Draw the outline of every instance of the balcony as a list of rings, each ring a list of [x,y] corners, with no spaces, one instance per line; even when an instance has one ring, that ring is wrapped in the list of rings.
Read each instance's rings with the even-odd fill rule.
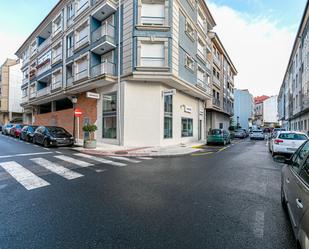
[[[73,85],[73,81],[74,81],[72,76],[68,76],[67,79],[67,87],[69,87]]]
[[[214,63],[215,63],[220,69],[221,65],[220,59],[215,56],[213,58]]]
[[[109,24],[105,24],[94,31],[92,33],[92,42],[95,43],[99,42],[99,45],[95,47],[92,51],[93,52],[100,55],[105,53],[115,48],[115,27]]]
[[[39,75],[45,72],[51,68],[50,58],[49,60],[49,58],[44,61],[44,62],[37,66],[37,75]]]
[[[58,80],[58,81],[52,83],[51,86],[51,90],[55,90],[61,88],[62,88],[62,80]]]
[[[211,73],[212,70],[211,65],[207,60],[206,62],[206,67]]]
[[[76,73],[74,79],[74,81],[77,81],[83,79],[88,78],[88,69],[85,69],[81,71]]]
[[[80,48],[84,45],[88,43],[89,43],[89,39],[88,35],[85,35],[85,36],[81,38],[77,41],[76,40],[74,48],[75,50],[79,48]]]
[[[61,52],[57,54],[53,54],[52,60],[52,64],[54,64],[62,60],[62,53]]]
[[[115,64],[111,62],[106,61],[102,63],[92,67],[91,70],[91,77],[96,77],[102,75],[106,75],[106,74],[110,75],[114,75],[115,65]]]
[[[22,60],[22,68],[26,66],[29,62],[29,57],[25,58]]]
[[[51,38],[49,36],[47,39],[38,46],[37,50],[39,53],[45,49],[46,47],[50,46],[51,42]]]
[[[30,57],[34,57],[32,56],[36,55],[37,51],[37,46],[34,46],[30,48]]]
[[[220,85],[220,81],[217,77],[213,76],[213,83],[214,83],[218,86],[220,87],[221,83]]]
[[[33,91],[34,92],[30,92],[29,100],[30,99],[32,99],[36,97],[37,96],[37,92]]]
[[[214,106],[216,106],[220,108],[220,99],[214,98],[212,100]]]
[[[68,58],[72,56],[73,56],[73,47],[69,48],[67,50],[67,56]]]
[[[93,15],[92,13],[92,17],[101,22],[107,18],[107,17],[116,12],[117,8],[114,3],[113,1],[103,0],[92,0],[92,5],[97,5],[100,1],[101,3],[98,8],[95,9]]]
[[[25,103],[29,101],[29,97],[28,96],[24,96],[23,98],[22,96],[22,103]]]
[[[22,86],[28,83],[29,81],[29,79],[28,78],[24,78],[23,80],[22,78]]]
[[[41,89],[37,91],[36,95],[37,97],[41,97],[46,95],[50,93],[50,88],[51,90],[50,85],[46,86],[46,87]]]

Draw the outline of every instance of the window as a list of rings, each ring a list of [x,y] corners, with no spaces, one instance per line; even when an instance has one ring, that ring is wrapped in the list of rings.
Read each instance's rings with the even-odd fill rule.
[[[300,147],[292,157],[292,168],[296,171],[298,171],[301,164],[303,160],[307,157],[309,149],[309,142],[307,142],[302,146]]]
[[[165,15],[165,8],[163,0],[162,2],[149,3],[145,2],[142,3],[141,12],[141,23],[144,25],[164,25]]]
[[[304,134],[292,133],[283,133],[281,134],[280,134],[278,138],[280,139],[291,140],[306,140],[308,139],[307,136],[303,135]]]
[[[164,42],[150,43],[143,42],[145,43],[141,43],[141,66],[148,67],[164,67],[165,65],[165,55]]]
[[[73,55],[73,51],[74,43],[73,36],[72,34],[68,36],[67,39],[67,57],[69,57]]]
[[[167,96],[164,96],[164,138],[172,138],[173,134],[173,96],[171,95]]]
[[[22,89],[22,97],[27,97],[28,93],[28,88],[24,88],[26,89]]]
[[[192,57],[187,54],[186,55],[185,62],[185,66],[189,69],[193,71],[194,71],[194,61]]]
[[[193,120],[189,118],[182,118],[181,122],[182,124],[182,137],[192,137],[193,135]]]
[[[84,57],[76,61],[76,80],[78,80],[87,76],[88,76],[88,62],[87,57]]]
[[[202,13],[201,10],[198,10],[197,21],[199,26],[200,26],[203,31],[206,31],[205,18]]]
[[[223,123],[219,123],[219,129],[223,129]]]
[[[199,65],[197,71],[197,76],[198,84],[204,87],[205,87],[206,79],[205,81],[206,76],[205,72]]]
[[[88,0],[77,0],[77,14],[79,14],[85,10],[89,5],[89,4]]]
[[[186,24],[185,31],[187,35],[188,35],[190,39],[195,40],[195,31],[192,24],[187,20],[186,19]]]
[[[52,59],[53,63],[54,63],[62,59],[62,49],[61,42],[58,44],[54,47],[53,46],[52,53]]]
[[[309,159],[307,159],[300,173],[300,177],[305,181],[305,183],[309,184]]]
[[[79,27],[78,26],[75,36],[75,44],[76,48],[77,48],[83,45],[88,42],[89,27],[87,22],[86,22]]]
[[[105,138],[112,139],[116,139],[117,137],[117,94],[115,93],[110,93],[112,94],[107,94],[103,96],[103,128],[102,137]]]
[[[74,16],[74,7],[73,3],[70,3],[67,7],[67,19],[69,24],[71,24],[70,21]]]
[[[200,37],[198,37],[197,44],[198,54],[201,58],[201,59],[205,60],[206,56],[206,51],[205,47],[206,48],[205,44]]]
[[[60,32],[62,28],[62,15],[59,15],[53,22],[53,34],[54,36]]]

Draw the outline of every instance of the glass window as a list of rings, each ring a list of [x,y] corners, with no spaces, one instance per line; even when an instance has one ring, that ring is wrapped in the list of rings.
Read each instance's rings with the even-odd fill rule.
[[[305,162],[303,167],[300,173],[300,177],[304,180],[305,183],[309,185],[309,159],[307,158],[306,162]]]
[[[103,96],[103,129],[102,136],[103,138],[116,139],[117,137],[117,94],[115,93],[111,93],[113,94],[108,94]]]
[[[302,134],[288,133],[283,133],[281,134],[280,134],[278,138],[288,140],[306,140],[308,139],[306,135]]]
[[[165,65],[165,60],[164,43],[162,42],[158,42],[154,43],[142,43],[141,46],[141,66],[152,67],[164,67]]]
[[[165,8],[163,0],[162,2],[152,3],[142,3],[141,14],[141,23],[144,25],[164,25],[165,13]]]
[[[293,154],[292,159],[292,168],[297,171],[298,171],[301,164],[306,157],[307,157],[309,149],[309,142],[307,142],[302,146]]]
[[[182,137],[192,137],[193,135],[193,120],[188,118],[182,118]]]
[[[173,134],[172,135],[173,131],[172,127],[173,125],[173,96],[171,95],[167,96],[164,96],[164,138],[172,138]]]

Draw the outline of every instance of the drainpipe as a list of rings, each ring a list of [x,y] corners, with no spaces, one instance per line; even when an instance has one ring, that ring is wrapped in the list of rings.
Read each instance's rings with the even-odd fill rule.
[[[120,68],[121,52],[121,0],[118,0],[118,10],[119,8],[118,17],[118,60],[117,75],[118,85],[117,98],[118,114],[117,112],[118,120],[117,124],[118,128],[119,144],[121,147],[122,143],[122,138],[121,119],[121,102],[122,104],[121,97],[121,66]]]

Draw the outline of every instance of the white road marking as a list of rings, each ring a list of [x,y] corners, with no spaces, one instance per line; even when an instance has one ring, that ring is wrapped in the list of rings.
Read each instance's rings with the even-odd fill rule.
[[[78,153],[73,155],[77,156],[93,160],[99,162],[106,164],[112,165],[115,166],[122,167],[126,166],[126,164],[118,162],[116,162],[102,158],[86,154],[82,153]]]
[[[141,161],[131,159],[124,157],[110,156],[109,157],[109,158],[116,159],[129,162],[135,163],[139,163]]]
[[[23,141],[22,140],[18,140],[18,142],[23,143]]]
[[[253,230],[253,232],[255,236],[256,237],[260,239],[262,239],[264,235],[264,212],[262,211],[256,211],[255,220]]]
[[[54,157],[64,161],[66,161],[73,164],[77,165],[81,167],[86,167],[93,166],[93,164],[83,161],[76,159],[73,158],[68,156],[62,155],[57,155],[59,156],[54,156]]]
[[[48,182],[37,176],[30,171],[19,164],[13,161],[9,161],[11,162],[0,163],[0,166],[16,180],[28,190],[30,190],[50,185]]]
[[[26,144],[30,145],[30,143],[26,142]]]
[[[55,151],[57,152],[56,153],[61,154],[63,153],[59,151]]]
[[[47,151],[51,150],[47,148],[42,148],[45,150],[49,150]]]
[[[148,157],[137,157],[138,159],[145,160],[152,160],[154,158]]]
[[[10,155],[0,156],[0,159],[5,158],[17,157],[30,156],[39,155],[50,154],[53,152],[40,152],[36,153],[26,153],[20,154]]]
[[[107,171],[106,169],[97,169],[95,170],[97,173],[101,173]]]
[[[35,145],[33,146],[38,147],[39,147],[41,146]]]
[[[43,158],[34,158],[30,160],[54,173],[59,175],[69,180],[75,179],[83,176],[83,175],[66,168],[56,163],[54,163]]]

